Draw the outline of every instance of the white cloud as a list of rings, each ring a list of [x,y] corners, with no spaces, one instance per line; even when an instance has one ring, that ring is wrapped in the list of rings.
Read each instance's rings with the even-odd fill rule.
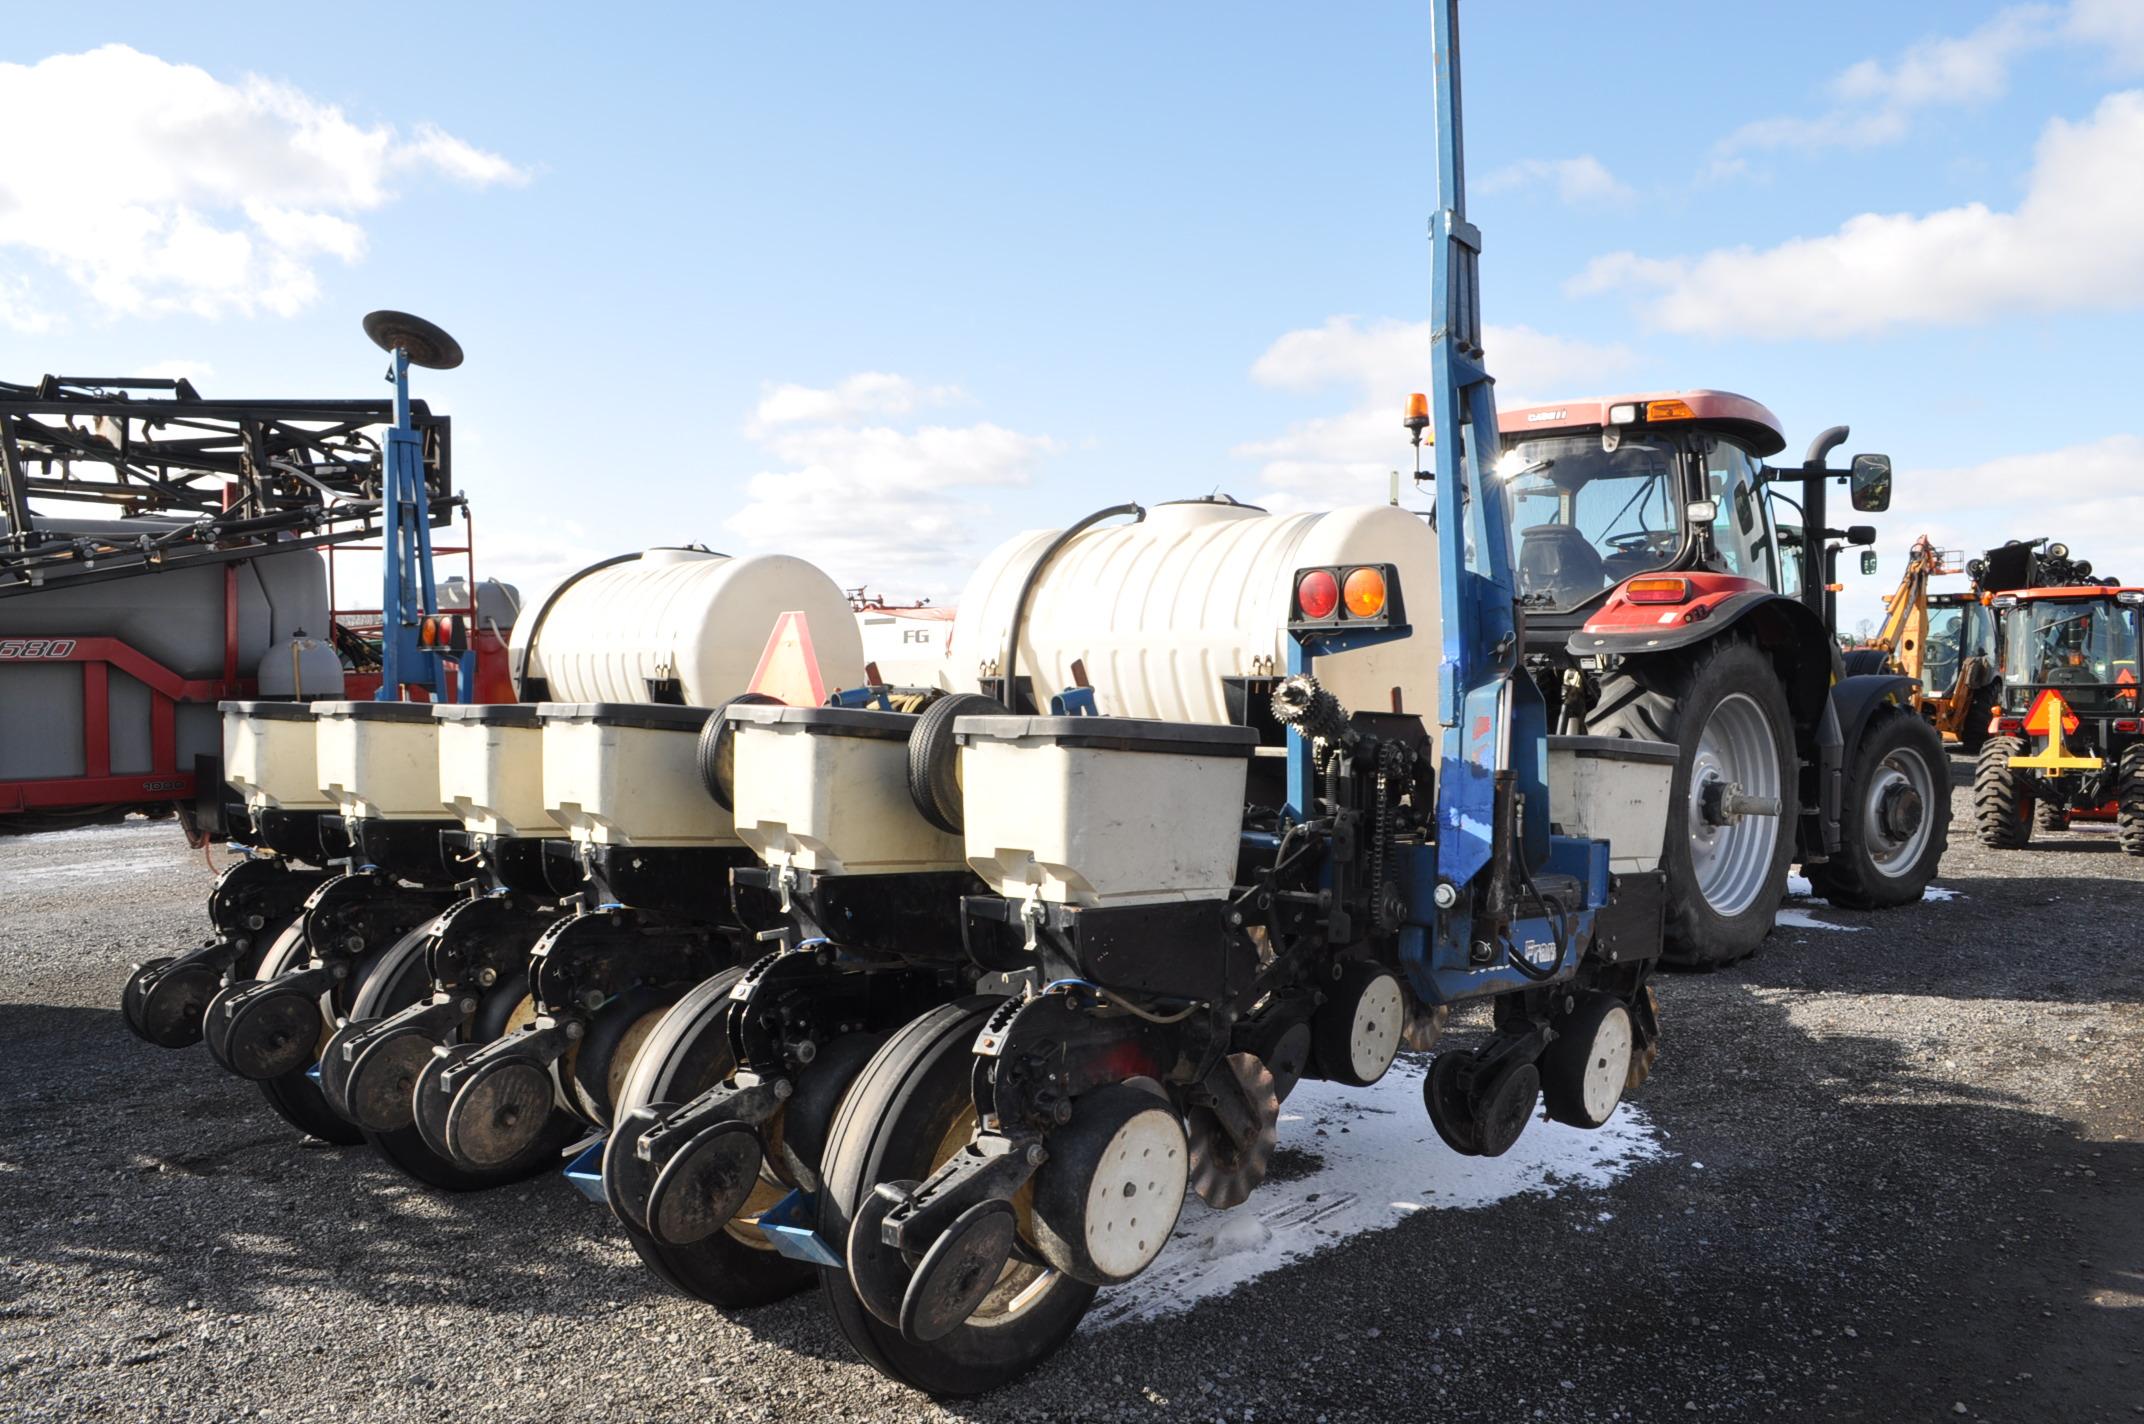
[[[1889,63],[1866,57],[1835,75],[1827,87],[1833,106],[1817,116],[1773,116],[1746,123],[1717,144],[1708,174],[1715,179],[1734,175],[1733,155],[1758,150],[1846,148],[1865,149],[1898,142],[1911,132],[1914,116],[1924,109],[1981,105],[2005,95],[2017,62],[2037,51],[2062,45],[2094,50],[2113,74],[2144,74],[2144,4],[2136,0],[2071,0],[2070,4],[2030,3],[2007,7],[1964,35],[1923,38]]]
[[[2006,93],[2012,68],[2023,55],[2056,42],[2063,32],[2062,12],[2050,4],[2025,4],[2004,9],[1966,35],[1921,40],[1889,64],[1863,58],[1834,77],[1828,87],[1835,106],[1814,118],[1783,116],[1756,120],[1740,127],[1716,145],[1717,155],[1772,149],[1868,148],[1898,141],[1910,131],[1912,114],[1927,107],[1975,105],[1988,102]]]
[[[36,335],[53,329],[57,324],[57,316],[39,307],[28,279],[0,271],[0,326],[21,334]]]
[[[2067,36],[2076,42],[2096,48],[2104,55],[2110,67],[2121,73],[2144,72],[2144,5],[2134,0],[2073,0],[2065,29]]]
[[[1429,378],[1431,323],[1338,316],[1318,327],[1285,332],[1254,364],[1250,375],[1261,385],[1300,393],[1343,388],[1354,398],[1349,409],[1296,422],[1274,436],[1239,444],[1232,453],[1260,462],[1260,502],[1272,508],[1313,508],[1386,498],[1392,470],[1411,468],[1412,451],[1400,422],[1407,393],[1424,388]],[[1499,404],[1513,405],[1574,394],[1573,388],[1601,382],[1629,369],[1637,359],[1626,346],[1585,343],[1519,326],[1489,326],[1485,332],[1486,362],[1498,381]]]
[[[390,178],[424,171],[470,186],[525,182],[524,170],[427,124],[404,140],[391,125],[362,125],[295,88],[251,75],[235,83],[116,44],[27,64],[0,63],[0,131],[53,139],[13,145],[0,177],[0,320],[32,331],[53,323],[31,300],[34,279],[56,273],[106,315],[291,315],[318,297],[317,261],[357,262],[365,252],[365,231],[356,218],[391,201]]]
[[[1977,202],[1924,215],[1871,213],[1857,216],[1829,236],[1795,239],[1767,249],[1727,248],[1690,258],[1653,259],[1625,251],[1598,258],[1568,286],[1573,294],[1620,292],[1657,294],[1643,304],[1646,317],[1657,326],[1682,333],[1777,339],[1850,337],[1904,325],[1966,325],[2010,311],[2122,308],[2144,298],[2144,90],[2110,94],[2085,121],[2052,120],[2040,137],[2025,196],[2015,210],[2002,213]]]
[[[894,416],[908,414],[920,408],[941,406],[965,399],[965,393],[955,386],[920,386],[901,375],[879,372],[864,372],[847,377],[832,388],[816,388],[793,384],[770,384],[766,386],[747,431],[754,434],[792,423],[841,421],[866,416]]]
[[[959,398],[957,387],[922,387],[899,376],[865,372],[827,390],[790,386],[770,387],[745,429],[774,464],[745,481],[745,503],[724,522],[724,528],[753,547],[810,558],[848,587],[869,583],[912,595],[940,595],[953,591],[939,585],[969,560],[977,528],[987,525],[992,511],[985,492],[1025,486],[1037,463],[1061,447],[1049,436],[1024,434],[993,423],[904,429],[885,422],[857,423],[857,417],[896,415]]]
[[[147,377],[165,379],[185,379],[198,386],[213,375],[214,367],[205,362],[193,359],[181,358],[153,363],[142,370],[141,374]]]
[[[1635,194],[1595,157],[1589,154],[1565,159],[1528,159],[1508,166],[1488,176],[1479,185],[1483,192],[1509,191],[1541,184],[1552,185],[1562,203],[1573,206],[1626,204]]]

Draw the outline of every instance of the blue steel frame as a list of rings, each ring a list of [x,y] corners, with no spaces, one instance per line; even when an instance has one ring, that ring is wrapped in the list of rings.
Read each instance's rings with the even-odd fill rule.
[[[413,428],[408,387],[409,356],[399,347],[392,351],[390,377],[395,387],[393,426],[386,433],[383,486],[382,678],[374,700],[399,701],[406,684],[425,688],[436,698],[443,694],[445,657],[423,647],[418,632],[421,617],[438,612],[430,535],[430,502],[423,477],[422,436]],[[473,701],[474,655],[455,679],[457,700]]]
[[[1436,844],[1403,854],[1396,868],[1410,913],[1400,935],[1400,960],[1419,994],[1432,1003],[1535,986],[1554,961],[1553,980],[1572,972],[1609,887],[1607,843],[1550,836],[1546,762],[1547,718],[1538,691],[1519,670],[1522,639],[1508,504],[1492,473],[1500,442],[1492,380],[1483,364],[1479,292],[1480,233],[1465,217],[1463,133],[1456,0],[1436,0],[1433,13],[1433,82],[1438,204],[1431,221],[1433,326],[1431,359],[1437,540],[1442,608]],[[1521,841],[1509,859],[1515,867],[1576,877],[1584,901],[1557,918],[1521,918],[1488,928],[1506,942],[1477,947],[1472,940],[1498,858],[1498,838],[1516,834]],[[1340,635],[1310,634],[1290,641],[1289,672],[1308,672],[1317,657],[1409,635],[1402,628]],[[1289,739],[1289,801],[1296,816],[1311,804],[1309,747],[1298,732]],[[1497,778],[1510,771],[1518,824],[1498,823]],[[1535,966],[1532,976],[1509,963],[1514,953]],[[1437,906],[1440,889],[1452,904]]]

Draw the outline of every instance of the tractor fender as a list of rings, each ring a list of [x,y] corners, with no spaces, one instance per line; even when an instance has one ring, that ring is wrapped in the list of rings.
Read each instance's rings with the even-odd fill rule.
[[[1820,617],[1800,601],[1738,580],[1744,586],[1700,603],[1710,611],[1692,620],[1646,626],[1623,619],[1598,619],[1569,638],[1568,649],[1582,659],[1617,655],[1628,661],[1666,659],[1730,633],[1753,640],[1778,667],[1793,723],[1799,770],[1797,781],[1796,861],[1803,863],[1822,861],[1838,846],[1845,740],[1830,692],[1839,661],[1833,642]],[[1885,682],[1893,679],[1872,676],[1865,681]]]
[[[1843,745],[1849,758],[1867,724],[1879,708],[1889,702],[1905,707],[1912,707],[1916,680],[1897,674],[1872,674],[1846,677],[1832,687],[1832,702],[1839,722]]]
[[[1634,626],[1597,619],[1569,637],[1567,649],[1577,657],[1648,657],[1697,646],[1730,631],[1752,638],[1777,662],[1805,756],[1811,751],[1824,713],[1835,660],[1831,638],[1820,617],[1799,601],[1765,588],[1744,588],[1715,600],[1701,599],[1683,612],[1705,610],[1700,616],[1671,623]]]

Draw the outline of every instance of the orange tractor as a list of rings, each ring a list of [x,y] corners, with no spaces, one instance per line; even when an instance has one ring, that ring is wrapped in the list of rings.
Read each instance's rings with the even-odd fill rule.
[[[2001,703],[1975,769],[1974,797],[1977,832],[1983,845],[2011,850],[2029,845],[2034,829],[2065,830],[2073,819],[2114,820],[2123,851],[2144,858],[2144,688],[2144,587],[2087,584],[2024,589],[1995,596],[1991,606],[2000,623],[2002,658]]]

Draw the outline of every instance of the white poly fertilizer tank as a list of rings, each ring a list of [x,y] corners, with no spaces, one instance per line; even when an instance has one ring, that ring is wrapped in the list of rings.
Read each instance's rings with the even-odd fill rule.
[[[1277,515],[1219,498],[1153,506],[1140,523],[1109,522],[1079,534],[1056,554],[1030,596],[1019,645],[1017,674],[1042,699],[1074,683],[1073,661],[1081,661],[1103,714],[1184,722],[1230,723],[1224,680],[1285,676],[1288,619],[1296,570],[1319,565],[1393,564],[1413,638],[1319,659],[1314,673],[1351,711],[1382,712],[1399,711],[1433,718],[1441,640],[1435,537],[1421,516],[1389,505],[1351,506],[1327,512]],[[1021,584],[1058,532],[1042,530],[1016,535],[987,556],[962,593],[948,654],[955,687],[974,691],[997,672]]]
[[[827,693],[862,684],[864,660],[860,638],[847,596],[833,580],[807,561],[780,555],[734,558],[699,548],[657,548],[581,572],[549,594],[526,602],[513,630],[510,655],[521,700],[584,703],[672,703],[709,708],[746,689],[782,613],[803,613]]]

